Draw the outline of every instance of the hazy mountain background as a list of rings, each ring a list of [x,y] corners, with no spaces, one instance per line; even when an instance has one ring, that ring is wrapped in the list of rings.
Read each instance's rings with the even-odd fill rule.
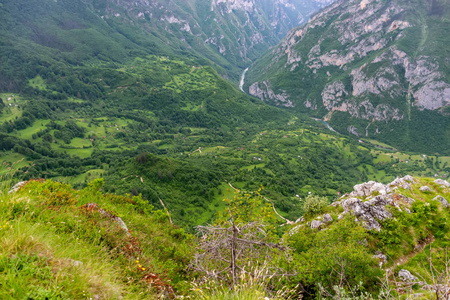
[[[88,61],[121,62],[133,57],[146,54],[167,55],[177,55],[196,58],[206,64],[213,64],[220,74],[237,82],[242,69],[265,52],[268,48],[277,44],[291,28],[305,21],[313,12],[331,2],[331,0],[291,0],[259,1],[251,0],[219,1],[221,0],[197,1],[112,1],[104,0],[48,1],[3,1],[1,9],[2,22],[0,29],[2,48],[2,88],[16,88],[23,84],[25,78],[30,72],[31,64],[39,64],[43,61],[50,60],[64,61],[72,65],[82,65]],[[18,63],[20,59],[27,62],[25,66]]]

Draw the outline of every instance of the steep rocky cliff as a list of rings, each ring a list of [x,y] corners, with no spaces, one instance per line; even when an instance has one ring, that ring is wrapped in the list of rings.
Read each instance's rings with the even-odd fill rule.
[[[414,134],[425,128],[430,136],[436,134],[436,127],[440,135],[436,142],[448,141],[450,126],[448,115],[450,103],[450,53],[448,49],[450,42],[449,3],[443,0],[408,1],[341,0],[329,6],[311,18],[307,24],[291,31],[279,46],[257,62],[248,72],[246,87],[249,93],[263,100],[288,107],[292,107],[330,122],[342,132],[388,140],[400,139],[405,148],[411,148]]]
[[[335,0],[234,0],[182,1],[140,0],[136,1],[120,0],[90,0],[97,13],[107,22],[130,23],[138,26],[149,33],[158,37],[170,47],[176,46],[188,52],[194,52],[216,63],[225,69],[222,74],[236,76],[240,73],[240,69],[259,57],[272,46],[276,45],[287,33],[290,29],[306,21],[312,13],[334,1]]]

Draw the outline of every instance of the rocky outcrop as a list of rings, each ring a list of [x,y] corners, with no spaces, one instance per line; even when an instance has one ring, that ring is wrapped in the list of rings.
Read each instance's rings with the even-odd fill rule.
[[[436,179],[434,182],[437,184],[438,184],[442,187],[450,187],[450,183],[448,181],[440,179]]]
[[[385,185],[379,182],[371,181],[355,185],[352,192],[345,194],[338,200],[331,204],[335,212],[338,211],[338,207],[342,207],[342,211],[337,217],[337,222],[348,216],[354,217],[356,221],[363,223],[366,229],[380,231],[382,230],[381,222],[393,217],[393,210],[410,214],[412,213],[412,205],[416,200],[402,194],[402,190],[407,190],[409,194],[413,188],[417,189],[420,181],[407,174],[406,176],[395,178],[392,182]],[[306,223],[312,229],[324,229],[334,223],[333,217],[327,213],[325,214],[316,216],[314,220]],[[446,198],[438,194],[432,201],[438,201],[444,209],[450,206]],[[299,228],[305,225],[305,221],[305,217],[301,217],[293,224],[303,223],[292,228],[290,233],[291,235],[298,231]],[[422,185],[419,189],[424,190]],[[429,191],[433,194],[433,189]]]
[[[14,185],[8,193],[9,194],[15,193],[16,192],[28,182],[26,181],[21,181]]]
[[[416,180],[411,176],[408,175],[401,178],[397,177],[394,181],[386,185],[378,182],[372,181],[360,184],[354,186],[354,190],[335,203],[335,205],[341,205],[344,210],[344,214],[353,214],[360,221],[364,221],[366,229],[381,231],[381,226],[379,222],[392,217],[392,213],[385,206],[391,206],[401,211],[400,203],[409,207],[415,200],[394,192],[397,188],[407,189],[411,189]],[[342,213],[337,219],[342,219],[344,215]],[[408,211],[408,207],[403,207],[404,209]]]
[[[294,105],[290,99],[286,92],[282,91],[282,93],[277,94],[271,89],[270,84],[268,81],[264,81],[264,82],[252,84],[249,89],[249,94],[250,94],[259,98],[262,100],[267,101],[271,101],[271,100],[278,104],[278,105],[286,107],[293,107]]]
[[[432,199],[436,201],[436,200],[440,202],[443,207],[448,207],[449,205],[449,204],[446,198],[445,198],[440,195],[439,195],[434,198]]]
[[[425,192],[431,192],[431,191],[430,187],[426,186],[423,186],[419,188],[420,191]]]
[[[376,196],[368,201],[364,202],[360,199],[356,198],[351,198],[346,200],[342,202],[342,206],[347,213],[351,213],[361,220],[365,222],[365,227],[370,230],[373,229],[380,231],[381,227],[377,220],[384,220],[393,216],[385,207],[390,203],[388,199],[382,196]]]
[[[393,188],[395,187],[405,189],[411,189],[411,184],[415,183],[414,182],[414,178],[412,176],[408,175],[402,178],[397,177],[396,179],[387,185],[389,188]]]
[[[403,132],[407,126],[395,126],[399,123],[404,124],[406,120],[415,122],[422,117],[431,117],[429,112],[421,114],[422,110],[433,110],[441,114],[448,114],[446,107],[450,106],[450,83],[448,75],[448,58],[443,51],[435,51],[436,47],[446,48],[450,40],[434,36],[432,41],[429,33],[428,7],[425,1],[413,9],[407,1],[401,0],[391,1],[341,0],[327,7],[313,17],[304,26],[291,30],[282,43],[271,52],[271,63],[266,57],[249,69],[248,76],[251,84],[264,82],[274,90],[283,91],[298,110],[309,112],[316,118],[318,111],[323,112],[322,119],[336,123],[340,128],[339,132],[344,133],[347,127],[347,134],[377,138],[381,136],[388,137],[392,131]],[[416,18],[418,10],[425,18]],[[445,18],[450,18],[449,9],[445,13]],[[427,130],[433,135],[433,128]],[[367,121],[366,125],[359,120]],[[342,112],[348,114],[344,118]],[[408,134],[414,140],[413,134]],[[443,126],[437,124],[431,126]]]
[[[313,220],[311,223],[311,229],[315,229],[318,228],[323,225],[323,224],[324,223],[319,220]]]
[[[413,282],[418,280],[418,278],[410,273],[408,270],[402,269],[401,269],[398,274],[398,278],[399,277],[404,281],[409,282]]]
[[[354,190],[350,193],[350,196],[362,197],[366,197],[374,195],[374,193],[376,193],[380,195],[386,196],[389,191],[390,194],[391,190],[391,189],[383,184],[378,182],[372,181],[370,181],[365,183],[359,184],[354,186]]]
[[[331,215],[329,214],[324,214],[322,219],[323,223],[329,223],[333,221],[333,219]]]

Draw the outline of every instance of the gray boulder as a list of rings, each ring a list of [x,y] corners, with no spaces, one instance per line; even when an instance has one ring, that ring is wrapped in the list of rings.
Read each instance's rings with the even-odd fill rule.
[[[324,214],[323,217],[323,223],[328,223],[333,221],[333,219],[330,214]]]
[[[386,195],[390,192],[391,192],[389,188],[381,183],[379,183],[374,181],[370,181],[365,183],[359,184],[354,186],[354,191],[350,192],[350,196],[363,197],[367,197],[372,195],[376,192],[381,195]]]
[[[28,182],[25,181],[21,181],[14,185],[8,193],[9,194],[15,193],[16,192],[23,186]]]
[[[342,205],[345,212],[354,214],[358,219],[362,219],[366,223],[365,227],[370,230],[373,229],[380,231],[381,227],[377,220],[384,220],[393,217],[391,213],[385,209],[386,205],[390,204],[389,200],[383,196],[376,196],[368,201],[364,202],[360,199],[356,198],[351,198],[344,201]]]
[[[315,220],[311,222],[311,229],[319,228],[322,224],[323,226],[323,222],[322,222],[318,220]]]
[[[442,186],[443,187],[450,187],[450,183],[448,181],[440,179],[436,179],[434,182]]]
[[[408,175],[407,175],[402,178],[397,177],[396,179],[387,185],[390,188],[397,187],[405,189],[411,189],[411,184],[415,183],[414,182],[414,178],[412,176]]]
[[[448,207],[449,205],[448,201],[447,201],[443,196],[439,195],[434,198],[432,199],[435,200],[439,201],[442,205],[444,207]]]
[[[411,274],[408,270],[403,269],[399,271],[398,275],[403,281],[410,282],[417,281],[418,279],[417,277]]]
[[[427,186],[423,186],[419,188],[420,191],[425,192],[431,192],[431,189]]]
[[[414,183],[415,182],[413,177],[411,175],[407,175],[403,177],[402,180],[410,183]]]

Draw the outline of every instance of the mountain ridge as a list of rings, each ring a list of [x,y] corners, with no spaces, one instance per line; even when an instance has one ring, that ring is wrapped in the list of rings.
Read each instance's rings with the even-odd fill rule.
[[[449,7],[445,2],[429,1],[419,4],[415,11],[402,0],[389,2],[359,1],[339,1],[318,12],[306,25],[292,30],[280,45],[258,61],[249,70],[245,87],[249,93],[261,99],[321,118],[327,121],[340,132],[380,139],[412,150],[414,144],[408,135],[419,137],[416,133],[420,133],[419,123],[428,118],[426,128],[427,132],[438,133],[439,137],[433,137],[433,144],[438,147],[440,152],[446,150],[437,144],[438,139],[447,142],[449,129],[448,112],[450,93],[448,55],[445,31],[448,26]],[[403,135],[402,141],[398,141],[398,135]],[[398,132],[393,134],[397,139],[392,138],[392,130]],[[436,14],[436,7],[441,7],[440,11]]]

